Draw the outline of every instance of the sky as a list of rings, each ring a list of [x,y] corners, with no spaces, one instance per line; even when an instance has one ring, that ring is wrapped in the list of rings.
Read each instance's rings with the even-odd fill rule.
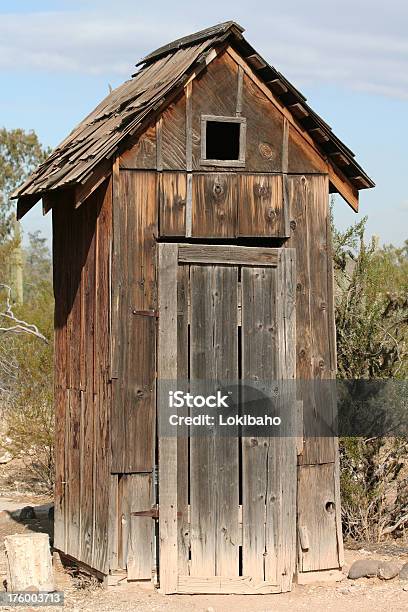
[[[284,74],[307,98],[310,105],[330,124],[334,131],[355,153],[359,162],[377,185],[375,189],[360,191],[360,213],[355,214],[340,197],[336,197],[335,222],[342,229],[368,215],[367,234],[379,236],[382,243],[402,244],[408,237],[408,195],[405,185],[408,168],[408,39],[406,32],[408,21],[408,3],[401,0],[331,0],[293,0],[287,4],[273,0],[247,2],[208,0],[204,3],[155,0],[155,2],[98,0],[0,0],[0,73],[2,94],[0,98],[0,127],[35,129],[43,144],[54,147],[87,115],[108,92],[109,86],[116,87],[131,75],[138,60],[152,50],[174,39],[223,21],[235,20],[245,28],[245,36],[264,58]],[[39,229],[48,237],[51,233],[50,214],[43,218],[38,205],[22,221],[25,233]]]

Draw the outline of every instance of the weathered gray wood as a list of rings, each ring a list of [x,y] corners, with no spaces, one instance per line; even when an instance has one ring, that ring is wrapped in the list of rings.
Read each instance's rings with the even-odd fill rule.
[[[177,498],[178,520],[178,573],[183,574],[188,574],[190,537],[189,510],[189,441],[187,436],[179,436],[177,443]],[[179,265],[177,273],[177,380],[181,382],[176,387],[181,389],[188,379],[189,373],[189,298],[189,265]],[[179,416],[187,416],[190,409],[186,406],[178,411]]]
[[[270,248],[231,246],[225,246],[185,244],[178,244],[178,258],[179,262],[190,263],[194,263],[231,265],[260,266],[276,266],[278,261],[279,249]]]
[[[237,437],[221,438],[215,427],[202,436],[193,435],[190,440],[190,476],[191,536],[191,576],[209,575],[237,576],[238,572],[238,448]],[[216,266],[191,266],[190,276],[191,286],[191,343],[190,368],[192,380],[210,381],[210,385],[219,385],[237,378],[237,268]]]
[[[132,474],[126,476],[127,480],[130,516],[129,517],[129,539],[127,553],[127,568],[128,580],[134,580],[151,579],[152,575],[152,555],[153,551],[152,532],[152,517],[136,516],[132,515],[133,512],[138,512],[147,511],[151,509],[153,501],[152,492],[152,474],[143,473],[145,474]]]
[[[309,536],[309,546],[308,550],[299,549],[299,570],[305,572],[329,569],[335,569],[339,567],[339,553],[336,522],[336,505],[339,501],[336,496],[335,473],[335,464],[329,463],[321,465],[307,465],[299,466],[298,481],[299,492],[297,497],[303,502],[298,508],[298,522],[299,528],[306,528]]]
[[[118,561],[119,543],[118,539],[119,535],[119,520],[118,487],[118,477],[116,474],[110,476],[109,514],[108,546],[109,550],[108,556],[109,558],[109,568],[112,572],[119,568]]]
[[[265,581],[258,582],[247,576],[240,576],[233,578],[224,577],[190,576],[179,576],[177,593],[194,594],[221,594],[228,595],[229,594],[254,595],[276,593],[280,593],[280,587]]]
[[[42,533],[27,533],[6,536],[4,542],[7,559],[7,590],[11,592],[28,591],[35,591],[50,592],[54,591],[54,581],[48,534]]]
[[[264,391],[269,394],[271,390],[267,385],[277,378],[276,299],[276,271],[272,268],[255,268],[242,267],[242,347],[243,411],[245,411],[246,402],[252,400],[249,385],[255,384],[258,393]],[[269,453],[273,451],[273,443],[267,438],[249,438],[244,427],[242,434],[242,491],[243,535],[243,575],[249,575],[259,582],[265,580],[265,554],[276,554],[266,549],[265,529],[268,488],[270,484],[267,470]],[[279,584],[275,577],[275,584]]]
[[[282,249],[277,270],[277,284],[278,356],[278,376],[280,383],[279,403],[282,422],[278,439],[278,456],[269,456],[269,473],[276,473],[275,482],[281,482],[279,489],[269,496],[267,502],[267,515],[275,511],[277,499],[281,505],[278,538],[276,532],[276,522],[270,526],[268,520],[266,530],[267,550],[271,549],[273,543],[278,543],[276,563],[271,557],[266,557],[265,572],[268,580],[271,570],[270,561],[274,572],[277,567],[277,574],[283,592],[291,590],[296,564],[296,487],[297,465],[297,443],[296,432],[297,420],[295,380],[296,373],[296,252],[292,249]]]
[[[159,438],[159,474],[160,490],[159,494],[160,512],[159,530],[160,534],[160,588],[163,593],[171,593],[177,591],[178,561],[177,472],[177,436]],[[158,382],[177,380],[177,244],[159,244],[158,249],[159,289],[158,300],[159,309],[158,346]]]

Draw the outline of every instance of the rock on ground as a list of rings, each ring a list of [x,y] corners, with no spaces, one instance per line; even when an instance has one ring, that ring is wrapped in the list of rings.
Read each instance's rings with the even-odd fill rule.
[[[379,567],[378,572],[378,577],[383,580],[390,580],[396,577],[399,573],[400,569],[400,565],[392,560],[388,562],[382,562]]]
[[[354,562],[349,569],[348,578],[353,580],[364,577],[373,577],[377,576],[378,571],[382,561],[371,559],[361,559]]]
[[[405,563],[400,570],[399,574],[399,578],[402,580],[408,580],[408,563]]]

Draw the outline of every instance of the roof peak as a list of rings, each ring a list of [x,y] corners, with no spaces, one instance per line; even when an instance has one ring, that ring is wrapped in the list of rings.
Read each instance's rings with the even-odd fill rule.
[[[230,31],[235,31],[236,34],[240,34],[246,30],[241,25],[232,20],[221,23],[215,25],[175,40],[155,50],[140,60],[136,65],[137,66],[155,61],[159,58],[171,52],[197,43],[221,34],[226,34]]]

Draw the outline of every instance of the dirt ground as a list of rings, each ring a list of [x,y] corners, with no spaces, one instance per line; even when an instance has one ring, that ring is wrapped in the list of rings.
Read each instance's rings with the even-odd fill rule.
[[[56,571],[57,587],[65,593],[65,608],[53,607],[49,609],[73,612],[124,612],[143,611],[167,612],[191,610],[214,612],[229,612],[234,609],[244,612],[289,611],[314,611],[353,612],[357,610],[371,612],[408,610],[408,583],[401,582],[398,578],[387,582],[376,579],[361,579],[357,581],[351,581],[346,578],[340,583],[302,586],[296,585],[291,593],[276,595],[242,596],[234,595],[199,595],[189,596],[185,595],[163,596],[147,585],[143,589],[140,585],[123,583],[119,586],[111,587],[105,590],[86,578],[71,575],[60,569]],[[0,589],[4,589],[4,581],[6,577],[6,560],[4,548],[4,537],[10,534],[31,531],[51,532],[52,525],[48,518],[48,499],[43,497],[22,495],[10,490],[0,498]],[[408,560],[408,547],[391,545],[371,546],[359,545],[346,550],[346,570],[355,559],[370,558],[388,560],[397,560],[402,564]],[[20,522],[14,506],[33,505],[37,510],[37,518]],[[0,610],[13,610],[16,608],[0,607]],[[24,607],[25,610],[38,610],[38,608]]]

